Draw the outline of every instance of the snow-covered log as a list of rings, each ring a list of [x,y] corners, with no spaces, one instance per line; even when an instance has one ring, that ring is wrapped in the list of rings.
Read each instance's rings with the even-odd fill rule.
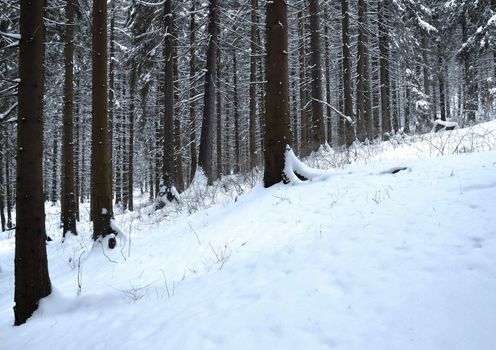
[[[327,179],[331,174],[327,171],[312,168],[308,166],[299,160],[294,153],[290,146],[286,146],[285,159],[284,175],[285,183],[293,183],[291,184],[301,183],[305,181],[318,181]]]

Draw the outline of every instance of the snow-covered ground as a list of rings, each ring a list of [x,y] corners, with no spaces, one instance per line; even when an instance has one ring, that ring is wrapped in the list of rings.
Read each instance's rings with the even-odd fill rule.
[[[118,216],[117,223],[126,234],[120,236],[117,248],[112,251],[103,243],[91,243],[89,223],[81,222],[80,235],[61,242],[58,226],[58,207],[47,207],[48,230],[55,239],[47,247],[53,292],[24,326],[12,327],[13,269],[14,239],[4,232],[0,238],[0,349],[360,349],[376,350],[436,349],[493,350],[496,346],[496,152],[494,133],[484,134],[479,138],[466,135],[479,131],[457,130],[434,135],[360,148],[346,155],[347,167],[342,155],[325,152],[308,161],[322,166],[339,163],[339,167],[318,180],[295,185],[278,185],[266,190],[259,185],[232,200],[217,200],[218,204],[191,214],[169,213],[167,219],[147,209]],[[496,130],[495,122],[484,125],[483,130]]]

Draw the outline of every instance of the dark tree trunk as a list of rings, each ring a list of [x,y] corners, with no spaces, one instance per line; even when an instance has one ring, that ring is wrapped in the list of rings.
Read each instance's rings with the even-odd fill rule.
[[[234,173],[238,174],[241,168],[240,163],[240,132],[239,128],[240,120],[239,106],[238,89],[238,83],[237,70],[238,68],[237,63],[237,59],[236,50],[233,50],[233,88],[234,118],[234,148],[235,156],[234,163],[235,161],[234,168]]]
[[[129,118],[129,110],[127,109],[129,100],[128,89],[130,84],[128,84],[129,80],[129,75],[126,73],[124,73],[125,80],[122,84],[122,94],[124,103],[123,104],[121,119],[121,124],[119,133],[121,136],[119,142],[120,152],[118,160],[121,164],[121,175],[120,190],[122,195],[121,210],[124,212],[128,207],[129,198],[128,185],[129,172],[128,153],[128,140],[129,130],[128,126]]]
[[[222,136],[223,132],[222,113],[222,106],[221,83],[221,70],[220,59],[221,61],[220,49],[217,49],[216,68],[217,72],[216,77],[216,174],[217,178],[221,178],[224,173],[223,145],[222,143],[223,139]]]
[[[257,167],[257,142],[256,138],[257,102],[257,64],[259,48],[260,43],[258,41],[259,36],[258,29],[258,18],[257,14],[258,4],[258,0],[251,0],[251,20],[250,37],[251,41],[250,45],[250,87],[249,91],[250,97],[250,104],[249,135],[250,169]]]
[[[164,19],[165,33],[164,58],[165,62],[164,83],[164,106],[163,129],[164,140],[163,149],[163,168],[162,172],[163,180],[161,192],[161,196],[167,195],[168,198],[171,198],[171,190],[175,183],[175,166],[174,143],[174,50],[172,0],[165,0],[164,5]]]
[[[113,153],[115,167],[115,183],[114,181],[115,189],[115,205],[122,208],[123,198],[124,195],[122,190],[123,176],[123,171],[124,165],[122,154],[123,156],[123,142],[122,140],[123,136],[123,132],[122,127],[124,124],[124,117],[122,113],[122,110],[118,110],[114,115],[113,127],[115,130],[114,134],[116,134],[115,150]]]
[[[264,146],[265,138],[265,119],[264,121],[265,115],[265,89],[260,87],[258,97],[259,95],[259,112],[258,110],[259,116],[259,130],[260,136],[259,140],[260,144],[260,156],[259,158],[261,166],[264,161],[264,157],[265,150]],[[266,85],[263,83],[265,80],[265,59],[258,59],[258,76],[257,81],[261,83],[263,88]],[[258,30],[259,37],[257,42],[262,43],[261,34]]]
[[[284,180],[284,172],[286,147],[290,141],[290,124],[288,98],[289,93],[288,88],[288,24],[287,3],[283,0],[275,0],[267,3],[266,32],[267,57],[266,74],[267,81],[266,90],[266,95],[265,122],[266,126],[265,139],[265,157],[264,186],[269,187]]]
[[[325,65],[326,87],[326,99],[327,105],[326,109],[327,123],[327,142],[332,145],[332,110],[330,106],[332,105],[331,94],[331,61],[330,52],[331,48],[329,36],[329,25],[326,23],[324,26],[324,43],[325,47],[324,51],[325,57]],[[324,18],[328,19],[328,14],[327,5],[324,5]]]
[[[116,11],[115,6],[116,1],[111,1],[110,26],[109,51],[110,58],[109,61],[109,87],[108,98],[109,104],[108,108],[109,130],[110,154],[112,160],[114,156],[114,147],[113,143],[114,137],[114,105],[115,71],[115,38],[114,40],[115,32],[115,15]],[[110,178],[110,183],[112,187],[114,184],[113,172],[114,170],[112,166],[109,172]],[[112,164],[117,164],[114,160]],[[116,202],[117,204],[117,197]]]
[[[296,70],[297,72],[296,66],[294,66],[292,74],[293,78],[291,84],[291,93],[292,97],[291,104],[291,131],[290,129],[291,135],[291,142],[293,149],[296,154],[299,154],[299,146],[298,148],[299,140],[299,136],[298,130],[299,132],[298,121],[298,107],[297,90],[298,92],[297,85],[297,81],[296,77],[297,75]]]
[[[310,60],[312,79],[312,96],[312,125],[311,130],[313,150],[326,143],[325,132],[325,126],[323,106],[322,77],[321,54],[320,25],[320,13],[319,0],[309,0],[310,20],[310,43],[311,53]]]
[[[476,118],[477,102],[477,88],[475,79],[476,75],[475,72],[475,68],[472,63],[472,56],[468,49],[463,52],[464,70],[464,113],[466,118],[469,123],[474,123]],[[468,35],[468,30],[467,26],[466,19],[467,14],[464,14],[462,21],[462,41],[467,43]]]
[[[358,5],[359,12],[358,15],[358,33],[357,66],[357,98],[356,102],[357,130],[357,136],[360,141],[364,141],[367,136],[371,141],[374,137],[373,132],[373,125],[372,106],[369,69],[368,39],[367,22],[367,8],[365,0],[359,0]]]
[[[79,221],[80,219],[79,203],[80,189],[81,180],[80,163],[80,156],[81,152],[80,141],[80,124],[81,120],[80,113],[80,103],[77,99],[75,104],[74,102],[75,109],[74,122],[74,141],[73,145],[74,159],[74,206],[76,220]],[[79,79],[77,79],[76,85],[78,91],[79,87]]]
[[[51,286],[48,269],[45,240],[46,236],[43,188],[42,156],[43,148],[43,93],[44,89],[43,60],[44,27],[43,20],[43,5],[42,1],[28,2],[22,1],[20,5],[20,30],[21,38],[19,46],[19,75],[20,81],[18,89],[17,161],[16,204],[15,265],[15,290],[14,305],[15,325],[22,325],[38,307],[39,300],[51,294]]]
[[[441,120],[445,121],[446,119],[446,99],[445,86],[445,82],[444,73],[442,65],[443,65],[443,61],[440,55],[439,54],[438,61],[439,67],[438,76],[439,92],[439,96],[440,116]]]
[[[305,26],[303,16],[303,11],[298,11],[298,44],[299,50],[298,54],[300,74],[299,75],[299,84],[300,106],[300,155],[307,156],[310,150],[308,137],[309,133],[309,120],[310,118],[307,106],[307,102],[306,71],[307,67],[306,62],[306,55],[304,35],[305,31]]]
[[[422,49],[423,71],[423,75],[424,93],[427,97],[429,100],[430,96],[430,89],[429,68],[428,53],[427,34],[423,31],[421,45],[422,43]]]
[[[81,128],[80,136],[79,149],[81,168],[80,166],[81,171],[80,173],[82,178],[84,178],[86,174],[85,175],[86,154],[83,150],[87,147],[86,138],[86,118],[81,115],[80,120],[80,130]],[[79,203],[84,203],[85,196],[87,191],[86,190],[85,182],[83,179],[80,183],[80,194]],[[91,212],[91,207],[90,210]]]
[[[176,102],[179,101],[179,79],[177,47],[177,42],[176,35],[174,32],[173,40],[174,46],[173,50],[174,54],[173,62],[174,80],[174,96],[175,106],[174,129],[174,137],[175,159],[174,157],[175,165],[175,184],[178,192],[180,193],[184,191],[184,179],[183,170],[182,149],[181,126],[181,113],[179,103]]]
[[[389,38],[387,25],[389,18],[389,0],[379,0],[378,5],[378,16],[379,20],[378,25],[379,34],[380,70],[381,100],[382,122],[382,129],[381,138],[385,135],[389,137],[392,129],[391,118],[391,104],[390,79],[389,56]]]
[[[155,193],[157,196],[160,191],[160,182],[162,171],[162,166],[161,159],[162,161],[161,151],[163,148],[163,129],[161,126],[159,121],[156,121],[155,126],[155,177],[154,175],[155,183]],[[159,112],[159,108],[157,108],[156,111]]]
[[[213,183],[213,170],[212,159],[213,137],[213,124],[215,112],[215,93],[217,50],[218,26],[219,13],[218,6],[218,0],[210,0],[209,9],[209,23],[208,27],[209,41],[207,53],[204,92],[204,103],[202,124],[199,154],[199,167],[203,169],[210,185]]]
[[[7,220],[7,228],[12,230],[13,226],[12,216],[13,196],[11,182],[10,159],[10,153],[6,151],[5,167],[5,171],[6,181],[5,179],[6,187],[6,198]],[[43,197],[44,199],[44,194]]]
[[[136,74],[134,63],[131,68],[130,87],[129,130],[128,160],[128,175],[127,179],[128,205],[128,210],[133,211],[134,209],[133,193],[134,185],[134,134],[135,114],[136,92]]]
[[[62,157],[63,170],[62,209],[63,233],[64,237],[67,232],[77,235],[76,226],[76,207],[74,163],[74,133],[73,104],[74,97],[73,92],[73,38],[75,10],[74,0],[67,0],[66,9],[66,27],[65,48],[64,52],[65,60],[64,97],[63,132]]]
[[[5,193],[4,172],[3,149],[3,143],[0,143],[0,220],[1,230],[3,233],[6,229],[5,207],[5,198],[4,191]],[[3,132],[4,131],[0,130],[0,136],[4,137]]]
[[[343,95],[344,103],[344,114],[351,119],[353,116],[353,102],[351,61],[350,40],[350,22],[349,5],[348,0],[341,0],[342,20],[342,35],[343,67],[343,83],[344,97]],[[353,143],[355,138],[353,125],[347,119],[340,118],[342,123],[344,123],[345,141],[347,146],[349,146]]]
[[[190,96],[189,112],[190,134],[190,152],[191,156],[190,171],[190,182],[193,181],[196,171],[198,159],[197,156],[196,129],[196,100],[197,91],[195,85],[195,76],[197,71],[196,54],[196,32],[195,9],[196,0],[193,0],[191,5],[190,24],[190,31],[189,35],[190,41],[190,64],[189,79],[190,91],[189,98]]]
[[[57,202],[58,198],[57,180],[58,156],[58,133],[56,130],[53,134],[53,140],[51,166],[52,166],[51,171],[52,171],[51,178],[51,184],[50,201],[54,204]]]
[[[410,132],[410,107],[411,103],[410,98],[411,98],[411,94],[410,89],[411,91],[410,85],[407,83],[405,87],[405,100],[404,104],[405,108],[404,112],[405,122],[404,129],[404,133],[409,134]]]
[[[107,0],[93,0],[92,47],[92,157],[92,181],[91,202],[93,226],[93,238],[94,240],[107,235],[113,232],[111,225],[111,219],[113,215],[112,200],[112,184],[110,180],[112,164],[110,145],[108,110],[107,62]]]

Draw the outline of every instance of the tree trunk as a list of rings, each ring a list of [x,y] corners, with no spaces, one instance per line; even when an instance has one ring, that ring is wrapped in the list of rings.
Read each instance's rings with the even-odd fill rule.
[[[48,269],[45,240],[46,236],[45,225],[45,215],[43,191],[42,153],[43,149],[43,93],[44,89],[43,60],[44,25],[43,20],[43,3],[40,1],[20,3],[20,30],[21,38],[19,46],[19,73],[20,83],[18,89],[17,161],[16,204],[15,265],[15,288],[14,305],[15,325],[22,325],[38,307],[39,300],[51,294],[51,286]]]
[[[190,31],[189,35],[190,41],[190,62],[189,81],[190,95],[189,93],[190,100],[189,105],[190,139],[190,152],[191,156],[190,171],[190,182],[192,182],[195,175],[198,161],[197,156],[196,131],[196,100],[197,91],[195,85],[195,77],[197,69],[196,56],[196,32],[195,9],[195,4],[196,0],[192,0],[190,15]]]
[[[63,180],[62,199],[63,205],[62,210],[63,232],[64,238],[68,231],[77,236],[76,225],[76,208],[74,163],[74,139],[73,98],[73,36],[75,11],[74,0],[67,0],[66,9],[66,28],[65,47],[64,51],[65,61],[64,94],[63,134],[62,154],[63,174]]]
[[[306,80],[307,72],[305,44],[304,36],[305,30],[305,22],[303,16],[303,11],[298,11],[298,44],[299,50],[298,54],[300,74],[299,75],[300,112],[300,133],[301,137],[300,142],[300,155],[304,156],[308,155],[310,151],[309,142],[309,129],[310,117],[308,112],[307,99],[307,82]]]
[[[209,41],[207,53],[204,92],[204,103],[200,145],[199,154],[199,167],[203,169],[207,178],[209,186],[213,183],[212,155],[213,141],[213,124],[215,112],[215,92],[216,72],[217,50],[218,26],[219,13],[218,6],[218,0],[210,0],[209,9],[209,23],[208,27]]]
[[[257,17],[258,0],[251,0],[251,17],[250,40],[251,40],[250,47],[250,86],[249,90],[250,102],[249,106],[250,110],[249,125],[250,169],[257,167],[257,148],[256,131],[257,109],[257,64],[259,48],[260,43],[258,41],[259,34],[258,31],[258,15]]]
[[[325,61],[325,66],[326,88],[326,99],[327,105],[326,109],[327,125],[327,142],[332,145],[332,110],[330,106],[332,105],[331,94],[331,48],[329,36],[329,25],[326,23],[324,26],[324,41],[325,49],[324,47]],[[324,5],[324,18],[329,18],[328,15],[327,5]]]
[[[163,178],[162,187],[160,190],[160,196],[168,199],[172,199],[172,188],[175,184],[175,166],[174,143],[174,54],[173,23],[172,0],[165,0],[164,5],[164,24],[165,28],[164,51],[165,68],[164,77],[164,106],[163,129],[164,142],[163,147],[163,167],[162,174]]]
[[[178,192],[180,193],[184,191],[184,181],[183,170],[182,149],[181,126],[181,113],[179,103],[176,102],[179,101],[179,93],[180,89],[179,84],[178,58],[177,49],[177,42],[176,35],[174,32],[173,39],[174,46],[173,50],[174,54],[173,60],[174,86],[175,115],[174,120],[174,139],[175,159],[174,157],[175,165],[175,184]]]
[[[410,98],[411,94],[410,89],[411,91],[410,85],[407,83],[405,87],[406,92],[405,93],[405,98],[404,109],[405,107],[404,114],[405,118],[404,133],[406,134],[410,134],[410,107],[411,103]]]
[[[240,132],[239,128],[240,120],[239,106],[238,89],[238,85],[237,70],[238,68],[237,63],[237,59],[236,50],[233,50],[233,91],[234,97],[233,95],[234,111],[234,148],[235,156],[234,163],[235,161],[234,168],[234,173],[236,174],[240,173],[241,166],[240,165]]]
[[[428,52],[427,35],[424,31],[422,34],[422,39],[421,43],[422,47],[423,72],[423,74],[424,93],[429,100],[430,96],[430,88],[429,69]]]
[[[341,0],[342,20],[342,35],[343,67],[343,83],[344,97],[343,95],[344,103],[344,114],[351,119],[353,116],[353,102],[351,61],[350,40],[350,17],[348,0]],[[353,125],[347,119],[340,118],[342,123],[344,123],[345,141],[347,146],[351,146],[355,138]]]
[[[127,180],[128,204],[128,208],[130,211],[134,210],[133,192],[134,186],[134,134],[135,114],[136,92],[136,75],[135,66],[132,62],[130,82],[130,95],[129,128],[128,163],[128,176]]]
[[[389,0],[378,0],[378,16],[379,20],[378,24],[379,36],[380,70],[381,100],[382,122],[382,129],[381,138],[385,136],[389,137],[392,129],[391,120],[391,103],[390,80],[389,57],[389,37],[388,33],[389,29],[387,27],[389,16]]]
[[[445,79],[445,71],[444,66],[445,62],[442,51],[441,43],[437,43],[437,74],[439,89],[439,99],[440,115],[440,119],[444,121],[446,120],[446,102]]]
[[[112,164],[110,146],[108,110],[107,61],[107,0],[93,0],[92,47],[92,161],[92,188],[91,195],[93,218],[93,239],[96,240],[113,232],[111,225],[111,219],[113,215],[112,200],[112,184],[110,180]]]
[[[299,154],[299,138],[298,115],[298,107],[297,90],[298,92],[297,83],[297,72],[296,65],[293,67],[293,71],[291,75],[293,78],[291,84],[291,96],[292,94],[291,107],[292,112],[291,115],[291,142],[293,149],[296,154]]]
[[[265,157],[264,186],[269,187],[284,180],[284,172],[286,147],[290,141],[290,124],[288,98],[289,93],[288,88],[288,24],[287,3],[283,0],[275,0],[267,3],[266,32],[267,57],[266,74],[267,81],[266,90],[266,97],[265,120],[266,125],[265,140]]]
[[[224,161],[222,137],[223,132],[222,113],[222,106],[221,83],[221,70],[220,59],[221,61],[220,49],[217,49],[216,67],[217,71],[216,78],[216,174],[217,178],[221,178],[224,173]]]
[[[6,229],[5,207],[5,198],[4,194],[5,190],[4,178],[4,174],[3,147],[3,143],[0,143],[0,220],[1,230],[3,233]],[[0,136],[4,137],[3,132],[3,130],[0,130]]]
[[[320,9],[318,0],[309,0],[310,20],[310,43],[311,53],[310,60],[312,79],[312,124],[311,131],[312,138],[313,150],[326,143],[325,132],[325,126],[323,106],[322,77],[321,54],[320,25]]]
[[[56,130],[53,134],[53,141],[51,165],[52,166],[51,171],[52,171],[51,176],[51,184],[50,201],[51,201],[53,205],[57,202],[58,197],[57,188],[57,182],[58,148],[58,133]]]
[[[109,128],[110,156],[112,160],[114,157],[114,147],[113,143],[114,139],[114,106],[115,72],[115,28],[115,15],[116,11],[115,7],[116,1],[111,1],[111,10],[109,48],[110,59],[109,62],[109,90],[108,94],[109,104],[108,108]],[[114,184],[113,172],[114,170],[112,166],[109,172],[110,178],[110,183],[112,187]],[[117,162],[112,162],[115,164]],[[117,204],[117,197],[116,202]]]
[[[469,123],[474,123],[476,118],[477,102],[477,89],[475,79],[475,68],[472,63],[472,58],[470,53],[468,49],[463,52],[464,68],[464,113],[466,118]],[[466,18],[467,14],[464,13],[462,21],[462,41],[467,43],[468,35],[468,31],[467,27]]]
[[[73,148],[74,156],[74,206],[76,221],[80,220],[79,200],[80,194],[81,175],[80,166],[80,157],[81,151],[80,138],[81,126],[80,103],[80,99],[75,98],[74,109],[74,142],[72,148]],[[79,79],[76,79],[76,90],[79,90]]]
[[[155,124],[155,162],[155,191],[157,196],[160,191],[160,180],[162,176],[162,164],[161,160],[164,158],[161,155],[163,148],[163,129],[161,126],[159,121],[157,120]],[[160,108],[157,108],[157,114]]]
[[[357,129],[357,136],[360,141],[364,141],[368,137],[370,141],[374,138],[373,131],[372,101],[371,94],[369,71],[368,35],[367,26],[367,8],[365,0],[359,0],[358,4],[359,8],[358,19],[358,33],[357,66],[357,97],[356,101]]]
[[[117,110],[113,116],[114,120],[113,123],[113,127],[116,131],[112,133],[116,135],[116,142],[113,142],[115,146],[115,150],[116,151],[112,152],[115,159],[115,175],[115,183],[114,181],[115,189],[115,205],[122,208],[123,196],[122,186],[123,180],[123,167],[124,167],[122,154],[123,154],[122,148],[123,146],[122,137],[123,139],[123,132],[122,127],[124,123],[122,110]]]
[[[7,229],[12,229],[13,227],[12,215],[13,197],[12,189],[11,184],[10,158],[10,153],[8,152],[6,153],[5,166],[5,171],[6,181],[5,179],[6,187],[6,198],[7,220]],[[44,193],[43,195],[43,200],[44,198]]]

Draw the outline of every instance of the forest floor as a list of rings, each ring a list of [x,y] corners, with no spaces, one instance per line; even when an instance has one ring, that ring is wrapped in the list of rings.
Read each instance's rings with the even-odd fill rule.
[[[222,195],[222,189],[217,190],[208,204],[203,197],[194,207],[190,205],[157,213],[146,207],[116,216],[116,223],[124,233],[118,235],[118,247],[110,251],[104,242],[93,243],[86,213],[78,228],[79,235],[62,241],[59,226],[59,206],[47,205],[47,230],[55,240],[47,245],[53,293],[42,301],[39,309],[25,325],[13,328],[14,240],[11,232],[0,235],[0,348],[5,349],[195,349],[356,349],[360,350],[461,349],[493,350],[496,343],[496,123],[492,122],[479,129],[461,130],[406,140],[395,139],[377,146],[358,146],[344,157],[332,152],[323,152],[307,160],[312,166],[339,165],[319,180],[293,185],[277,185],[265,190],[259,183],[249,190],[241,185],[235,194]]]

